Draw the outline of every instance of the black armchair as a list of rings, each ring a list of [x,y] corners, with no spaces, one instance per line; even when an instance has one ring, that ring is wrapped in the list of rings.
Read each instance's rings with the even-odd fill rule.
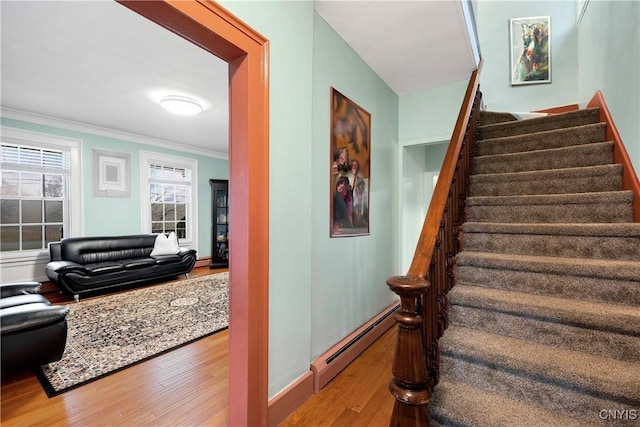
[[[41,285],[36,282],[26,282],[22,283],[0,284],[0,322],[2,375],[14,372],[20,369],[47,364],[61,359],[66,345],[67,331],[66,317],[69,311],[69,307],[52,305],[49,300],[38,293]]]

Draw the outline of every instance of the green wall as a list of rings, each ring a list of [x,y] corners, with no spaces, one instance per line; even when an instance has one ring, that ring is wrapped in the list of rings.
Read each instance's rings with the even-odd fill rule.
[[[394,300],[384,283],[388,276],[400,273],[400,224],[402,213],[393,206],[398,206],[402,164],[401,147],[435,143],[450,138],[467,81],[399,98],[382,82],[321,18],[314,14],[312,1],[227,1],[222,4],[270,40],[271,62],[270,259],[270,340],[269,392],[270,398],[305,373],[312,360]],[[511,2],[482,0],[475,3],[481,49],[485,62],[480,86],[489,108],[524,111],[577,102],[578,95],[577,64],[578,57],[574,2]],[[371,236],[334,239],[329,238],[329,177],[327,172],[329,153],[329,92],[332,85],[372,114],[372,130]],[[553,84],[509,87],[509,51],[508,18],[550,14],[553,27]],[[424,176],[435,173],[426,164],[441,163],[442,147],[424,147]]]
[[[585,105],[599,89],[602,93],[634,166],[636,173],[640,172],[640,1],[590,1],[578,27],[579,53],[578,79],[579,83],[579,102]]]
[[[316,15],[314,23],[313,100],[312,195],[312,301],[311,358],[315,358],[394,302],[395,298],[386,285],[386,279],[397,273],[397,256],[398,214],[395,199],[397,180],[398,97],[335,32],[320,16]],[[338,238],[329,238],[330,187],[330,87],[333,87],[371,114],[371,131],[370,224],[370,236]]]
[[[483,93],[483,101],[489,111],[498,111],[525,112],[574,103],[578,102],[578,41],[576,25],[576,0],[548,1],[509,1],[481,0],[474,4],[479,41],[484,62],[480,80],[481,89]],[[551,25],[550,43],[551,47],[551,83],[514,86],[510,86],[510,56],[509,19],[550,15]]]
[[[399,250],[397,254],[401,272],[407,272],[414,254],[417,242],[433,192],[432,179],[440,169],[468,84],[468,78],[466,80],[400,97],[399,104],[399,142],[401,155],[399,156],[400,186],[397,203],[400,207],[400,233]]]
[[[222,5],[270,40],[270,252],[269,397],[273,396],[307,372],[314,359],[394,301],[394,297],[385,284],[387,278],[396,273],[395,263],[397,222],[393,199],[397,172],[398,98],[314,11],[312,1],[225,1]],[[333,239],[329,237],[330,154],[329,119],[331,85],[372,114],[371,232],[369,236]]]
[[[309,362],[396,300],[385,284],[387,277],[400,273],[398,189],[401,177],[401,147],[437,142],[450,137],[467,81],[401,98],[397,97],[314,11],[312,0],[298,1],[221,1],[222,5],[270,40],[270,239],[269,398],[274,396],[309,370]],[[485,62],[480,86],[490,109],[528,110],[578,101],[578,34],[575,28],[575,2],[503,2],[482,0],[477,2],[478,33]],[[368,237],[329,238],[329,164],[330,90],[333,86],[372,114],[371,232]],[[512,88],[509,84],[508,18],[551,14],[553,29],[553,84]],[[112,220],[115,210],[110,198],[108,211],[91,196],[91,187],[85,184],[85,227],[88,235],[127,223],[127,217],[139,209],[137,203],[121,201],[124,205]],[[209,249],[209,210],[208,178],[227,178],[226,161],[197,156],[199,162],[200,222],[206,221],[200,232],[200,254]],[[46,128],[58,134],[87,140],[83,162],[90,162],[89,151],[94,146],[132,152],[132,167],[136,173],[138,165],[137,151],[143,147],[127,146],[127,142]],[[424,173],[433,173],[433,164],[441,164],[442,146],[424,148]],[[140,193],[135,177],[132,200]],[[623,21],[636,36],[638,25],[633,30],[629,19]],[[637,37],[630,47],[637,49]],[[146,146],[147,150],[166,151]],[[85,172],[87,183],[91,176]]]
[[[399,137],[400,144],[404,146],[437,142],[450,140],[468,84],[468,78],[463,81],[454,83],[442,87],[426,90],[411,95],[401,96],[399,104],[399,118],[400,122]]]
[[[312,1],[222,1],[222,5],[268,39],[270,52],[270,163],[270,212],[269,299],[269,394],[270,398],[307,372],[310,366],[311,318],[311,302],[312,226],[311,209],[312,197],[319,197],[311,191],[313,179],[312,166],[312,69],[314,12]]]
[[[83,236],[138,234],[142,232],[140,224],[140,206],[139,151],[143,150],[196,159],[198,163],[198,194],[194,196],[198,198],[198,258],[211,255],[211,201],[209,178],[228,179],[228,164],[227,160],[142,144],[121,139],[18,120],[2,118],[1,125],[31,131],[82,140],[83,214]],[[93,148],[131,154],[131,196],[127,198],[93,197]]]
[[[488,110],[520,112],[577,103],[583,108],[598,90],[602,92],[637,173],[640,168],[640,64],[640,1],[589,1],[581,22],[577,26],[578,4],[575,0],[522,2],[511,2],[496,0],[480,0],[473,3],[484,64],[480,82],[484,97],[483,101]],[[510,87],[509,82],[509,50],[508,19],[528,16],[551,16],[551,53],[552,83]]]

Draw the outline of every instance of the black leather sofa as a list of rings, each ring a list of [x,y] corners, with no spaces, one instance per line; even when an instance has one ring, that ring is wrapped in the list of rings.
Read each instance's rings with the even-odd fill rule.
[[[98,293],[148,284],[171,278],[183,274],[188,275],[196,261],[196,250],[180,247],[177,253],[173,254],[151,256],[158,234],[142,234],[140,235],[65,238],[58,242],[50,242],[49,247],[50,261],[46,267],[46,276],[63,290],[73,294],[77,301],[81,295]]]
[[[47,364],[61,359],[66,345],[67,333],[67,326],[66,317],[69,311],[69,307],[52,305],[48,300],[38,293],[41,285],[37,282],[0,284],[1,361],[2,365],[2,375],[10,374],[23,369]]]

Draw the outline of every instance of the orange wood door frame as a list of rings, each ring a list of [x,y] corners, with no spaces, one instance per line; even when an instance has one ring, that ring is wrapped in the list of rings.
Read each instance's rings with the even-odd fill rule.
[[[268,324],[269,248],[268,243],[269,203],[269,44],[267,40],[216,3],[207,0],[195,1],[171,0],[156,1],[124,1],[119,3],[201,47],[229,63],[230,134],[229,147],[230,238],[233,242],[230,246],[229,411],[228,426],[266,426],[268,397]]]

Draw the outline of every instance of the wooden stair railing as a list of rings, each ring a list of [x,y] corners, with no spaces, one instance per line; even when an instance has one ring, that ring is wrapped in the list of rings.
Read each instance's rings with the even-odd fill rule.
[[[482,95],[479,91],[479,77],[482,61],[477,69],[472,73],[423,226],[410,268],[406,275],[392,277],[387,280],[387,286],[400,297],[401,305],[394,316],[399,325],[392,372],[394,377],[390,383],[389,388],[395,400],[390,427],[428,426],[428,403],[439,376],[439,362],[440,356],[438,342],[448,324],[448,312],[447,295],[454,283],[454,272],[455,256],[459,251],[458,231],[464,220],[464,210],[474,146],[477,139],[479,115]]]

